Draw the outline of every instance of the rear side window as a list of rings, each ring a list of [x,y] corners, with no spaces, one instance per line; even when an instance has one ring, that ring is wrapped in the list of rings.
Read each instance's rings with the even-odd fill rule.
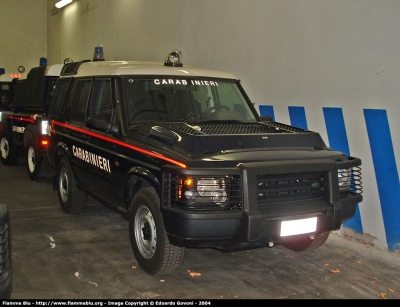
[[[67,95],[70,84],[72,79],[68,78],[69,79],[59,79],[56,84],[49,110],[49,115],[53,118],[58,118],[61,116],[62,112],[63,105]]]
[[[26,83],[26,79],[22,79],[24,80],[20,80],[16,81],[14,90],[14,94],[12,103],[9,105],[14,107],[19,106],[23,106],[23,96],[25,88]]]
[[[41,99],[42,97],[43,80],[46,66],[36,67],[31,69],[27,76],[25,87],[25,92],[23,98],[23,106],[39,106],[43,103]]]
[[[59,77],[49,77],[47,80],[47,90],[45,104],[45,108],[48,112],[49,105],[52,99],[53,94],[54,94],[56,82],[58,78]]]
[[[93,116],[99,117],[103,117],[110,124],[112,120],[112,113],[113,107],[112,100],[113,102],[112,95],[111,78],[102,78],[100,79],[95,79],[93,86],[92,92],[89,105],[88,116],[95,117]]]
[[[84,123],[86,116],[86,108],[89,100],[91,87],[93,82],[92,79],[78,79],[75,83],[75,87],[73,91],[73,95],[70,97],[69,102],[67,106],[66,113],[66,120],[71,122]]]

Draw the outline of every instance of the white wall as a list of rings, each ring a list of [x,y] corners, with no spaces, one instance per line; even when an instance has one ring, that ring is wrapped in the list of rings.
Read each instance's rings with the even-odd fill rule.
[[[5,68],[5,74],[0,76],[0,81],[11,81],[10,73],[18,74],[18,67],[23,65],[26,69],[25,76],[32,67],[36,67],[40,65],[40,57],[47,57],[47,19],[46,0],[0,0],[0,57],[0,68]]]
[[[319,131],[328,145],[328,141],[322,107],[342,107],[351,154],[363,160],[363,173],[364,199],[360,206],[363,230],[377,246],[386,247],[386,237],[376,177],[363,113],[363,109],[382,109],[387,111],[396,161],[400,150],[399,137],[400,129],[399,112],[400,78],[397,74],[400,70],[400,0],[338,0],[332,1],[308,0],[95,0],[79,0],[53,16],[49,14],[49,44],[48,55],[49,63],[61,62],[66,56],[76,60],[91,59],[94,45],[103,43],[106,60],[146,60],[163,61],[167,51],[176,48],[182,49],[184,64],[232,72],[240,78],[251,99],[258,105],[273,105],[275,112],[275,120],[290,124],[288,106],[304,106],[309,129]],[[48,0],[48,9],[57,1]],[[397,167],[391,171],[397,176]]]

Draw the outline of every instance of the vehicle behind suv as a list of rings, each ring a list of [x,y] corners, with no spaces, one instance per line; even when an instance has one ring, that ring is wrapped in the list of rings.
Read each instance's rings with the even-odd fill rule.
[[[40,167],[45,153],[49,138],[47,134],[47,115],[49,103],[54,89],[55,83],[61,72],[62,64],[57,64],[49,66],[40,66],[31,69],[25,78],[18,79],[14,80],[13,93],[12,101],[8,104],[7,109],[0,113],[0,156],[1,162],[5,165],[15,165],[21,156],[27,157],[27,168],[28,174],[31,180],[36,180],[40,173]]]
[[[13,91],[13,81],[1,81],[0,84],[0,93],[1,99],[0,106],[0,110],[5,110],[7,109],[10,102],[11,102]]]
[[[176,50],[169,53],[164,63],[125,61],[84,61],[65,65],[57,82],[49,112],[49,134],[51,138],[49,153],[51,164],[57,171],[54,187],[57,191],[61,208],[68,213],[76,213],[85,208],[88,195],[116,211],[128,220],[131,245],[136,259],[142,269],[150,275],[166,274],[177,270],[184,260],[186,248],[199,247],[214,248],[226,252],[280,244],[295,251],[318,247],[325,243],[331,231],[339,229],[344,222],[353,217],[362,198],[360,159],[329,148],[318,133],[276,122],[260,116],[236,77],[230,73],[183,66],[180,52]]]

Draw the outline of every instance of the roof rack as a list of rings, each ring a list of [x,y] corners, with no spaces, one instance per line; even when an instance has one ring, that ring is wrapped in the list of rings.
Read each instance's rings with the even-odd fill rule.
[[[77,74],[78,68],[79,70],[80,65],[86,62],[90,62],[90,60],[82,60],[82,61],[74,63],[71,63],[65,64],[61,72],[60,76],[74,75]]]

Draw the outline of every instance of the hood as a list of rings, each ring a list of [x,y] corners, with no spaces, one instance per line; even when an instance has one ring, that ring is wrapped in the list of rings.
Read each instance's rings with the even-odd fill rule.
[[[148,123],[140,127],[137,132],[143,137],[149,138],[153,139],[178,151],[183,151],[191,155],[196,154],[209,154],[232,150],[267,149],[301,148],[314,149],[322,149],[327,147],[318,133],[274,122],[240,123],[204,123],[192,124],[180,122],[164,122],[154,124]]]
[[[346,155],[327,147],[318,133],[275,122],[241,123],[210,123],[192,124],[180,122],[164,122],[162,123],[146,124],[131,132],[131,136],[155,147],[162,151],[166,151],[188,161],[192,167],[202,167],[204,162],[212,163],[212,167],[234,167],[239,163],[269,161],[316,159],[328,159],[336,161],[343,161],[348,160]]]

